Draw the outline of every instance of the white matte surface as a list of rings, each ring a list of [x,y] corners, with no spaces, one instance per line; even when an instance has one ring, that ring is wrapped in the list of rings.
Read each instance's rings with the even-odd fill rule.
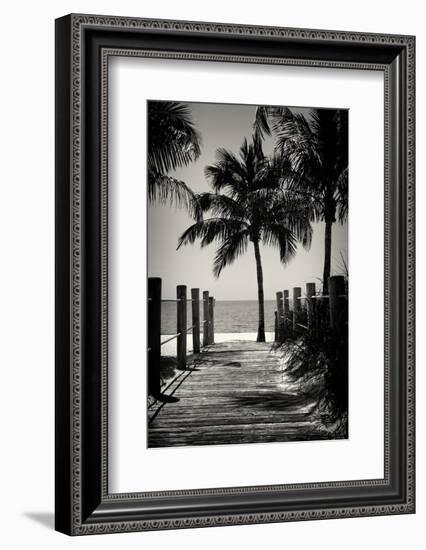
[[[200,62],[115,58],[111,61],[110,132],[110,335],[109,378],[110,492],[123,492],[372,478],[383,477],[383,79],[380,72],[350,71]],[[350,191],[349,250],[350,278],[350,380],[349,440],[153,449],[146,449],[146,330],[145,325],[146,281],[146,99],[161,99],[234,103],[337,107],[350,108]]]

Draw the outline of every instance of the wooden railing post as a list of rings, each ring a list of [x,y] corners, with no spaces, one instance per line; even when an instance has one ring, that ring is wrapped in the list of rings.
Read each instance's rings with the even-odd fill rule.
[[[345,322],[346,316],[347,299],[345,297],[345,280],[343,276],[331,276],[328,280],[329,306],[330,324],[331,329],[339,329],[341,323]]]
[[[283,298],[283,293],[280,291],[276,293],[277,320],[278,326],[278,340],[279,342],[283,342],[284,333],[283,329],[284,325],[284,320],[283,315],[284,317]]]
[[[274,341],[277,342],[278,342],[278,321],[277,314],[278,316],[276,309],[274,312]]]
[[[209,291],[203,291],[203,346],[207,346],[209,343]]]
[[[299,287],[294,287],[293,290],[293,330],[296,330],[296,325],[300,318],[301,306],[301,288]]]
[[[185,285],[179,285],[177,288],[177,334],[178,332],[177,341],[177,368],[183,370],[186,368],[187,338],[187,289]]]
[[[214,342],[214,301],[215,303],[214,297],[209,297],[209,332],[208,330],[209,338],[209,344],[213,344]]]
[[[148,278],[148,393],[153,396],[158,396],[161,392],[160,362],[161,354],[161,291],[162,283],[161,278]]]
[[[284,289],[283,294],[283,302],[284,320],[283,318],[284,324],[284,330],[288,330],[288,322],[290,318],[290,308],[289,291]]]
[[[196,353],[200,353],[200,306],[199,302],[200,292],[198,288],[191,289],[192,309],[192,322],[193,352]]]
[[[308,327],[312,326],[313,315],[314,317],[315,300],[311,298],[316,295],[316,287],[315,283],[307,283],[306,286],[306,293],[307,301],[306,299],[307,319]]]
[[[284,290],[283,293],[283,301],[284,313],[285,315],[289,315],[290,311],[289,292],[288,290]]]

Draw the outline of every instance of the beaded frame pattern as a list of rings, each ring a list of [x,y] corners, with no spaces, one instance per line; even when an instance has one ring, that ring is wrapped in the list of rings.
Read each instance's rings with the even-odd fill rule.
[[[72,298],[72,345],[71,356],[72,406],[71,433],[72,477],[72,533],[76,535],[212,526],[369,516],[375,515],[412,513],[415,507],[414,409],[414,236],[415,124],[414,119],[415,100],[414,83],[415,76],[414,37],[406,36],[253,26],[86,15],[72,15],[72,73],[71,77],[72,117],[71,196]],[[168,30],[240,36],[298,38],[368,44],[403,45],[407,50],[408,79],[407,92],[407,269],[407,424],[407,502],[399,505],[330,508],[305,511],[219,515],[167,520],[128,521],[109,523],[83,524],[81,516],[81,261],[81,180],[81,123],[81,48],[82,28],[89,27]],[[264,490],[288,490],[306,488],[330,488],[386,484],[389,473],[389,381],[388,376],[389,354],[389,295],[388,291],[389,253],[388,239],[389,233],[389,161],[388,146],[390,135],[390,122],[387,114],[389,101],[389,73],[386,65],[382,65],[274,58],[249,57],[111,49],[102,51],[102,82],[101,145],[102,225],[101,229],[102,269],[102,490],[104,500],[135,500],[148,497],[204,494],[239,494]],[[384,450],[385,466],[384,479],[322,483],[262,486],[148,493],[108,494],[107,441],[108,434],[107,381],[107,338],[108,318],[107,259],[108,129],[108,59],[110,55],[254,63],[267,63],[335,68],[375,70],[384,71],[385,81],[385,327],[385,419]]]

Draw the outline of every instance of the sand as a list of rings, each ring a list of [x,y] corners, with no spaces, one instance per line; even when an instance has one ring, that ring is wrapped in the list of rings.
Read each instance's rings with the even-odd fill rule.
[[[219,343],[237,340],[256,341],[257,333],[220,333],[215,335],[215,342]],[[161,352],[162,356],[176,356],[177,338],[165,344],[161,347]],[[189,333],[187,340],[187,352],[191,353],[193,349],[192,344],[192,337]],[[266,341],[274,342],[274,333],[272,332],[265,333]],[[165,341],[173,335],[161,335],[161,342]],[[200,339],[202,343],[202,333]]]

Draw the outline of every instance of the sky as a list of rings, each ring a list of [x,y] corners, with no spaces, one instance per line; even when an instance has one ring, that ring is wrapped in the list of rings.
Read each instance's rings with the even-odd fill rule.
[[[163,299],[175,299],[177,285],[186,285],[190,288],[198,288],[209,291],[217,300],[257,300],[257,283],[254,250],[251,242],[245,255],[238,258],[232,265],[225,268],[218,279],[214,277],[212,269],[216,243],[201,249],[199,242],[176,249],[179,236],[194,222],[187,212],[168,205],[148,205],[148,277],[162,277]],[[188,103],[196,126],[202,137],[202,152],[198,160],[169,174],[183,181],[195,192],[212,191],[204,175],[204,166],[215,163],[216,148],[223,147],[237,154],[245,136],[251,138],[256,106],[248,105]],[[280,263],[278,249],[261,245],[265,299],[275,300],[276,292],[313,282],[320,288],[324,257],[324,223],[313,224],[313,239],[309,252],[300,245],[294,258],[286,265]],[[334,223],[332,233],[332,274],[342,274],[342,256],[348,262],[348,224]],[[265,154],[273,151],[273,138],[266,138],[263,146]],[[309,115],[309,109],[290,107],[294,111]]]

